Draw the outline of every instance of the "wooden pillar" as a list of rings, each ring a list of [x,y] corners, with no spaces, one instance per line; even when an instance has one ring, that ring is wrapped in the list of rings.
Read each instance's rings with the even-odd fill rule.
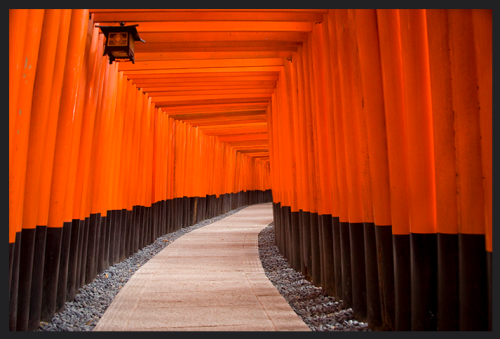
[[[404,95],[404,86],[399,16],[398,10],[377,10],[377,21],[378,25],[384,96],[389,166],[389,171],[391,192],[391,211],[393,238],[394,259],[395,323],[395,331],[411,330],[411,295],[410,272],[410,234],[408,208],[407,148]]]

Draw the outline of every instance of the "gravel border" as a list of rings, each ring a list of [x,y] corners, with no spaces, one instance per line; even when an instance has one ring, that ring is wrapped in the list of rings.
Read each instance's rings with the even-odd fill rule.
[[[274,221],[260,232],[258,237],[259,255],[266,275],[293,309],[309,327],[313,331],[371,331],[368,327],[367,323],[360,322],[354,319],[353,309],[344,309],[343,300],[336,301],[334,297],[330,296],[320,287],[315,286],[300,273],[295,271],[289,264],[287,260],[281,255],[275,242]]]
[[[174,241],[185,234],[202,227],[206,226],[238,212],[242,209],[250,205],[242,206],[227,213],[198,223],[164,235],[158,238],[151,244],[141,249],[123,261],[107,268],[101,273],[90,283],[80,288],[73,301],[66,302],[63,311],[55,314],[50,322],[40,322],[40,326],[36,331],[92,331],[117,294],[135,272],[150,259]]]

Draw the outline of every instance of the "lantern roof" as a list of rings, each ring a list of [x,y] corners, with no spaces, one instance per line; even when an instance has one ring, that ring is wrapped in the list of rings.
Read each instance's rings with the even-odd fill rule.
[[[127,26],[122,25],[118,26],[97,26],[96,24],[96,27],[100,28],[103,34],[105,34],[106,38],[107,38],[110,32],[121,32],[125,31],[131,34],[135,42],[136,41],[140,41],[144,43],[146,42],[144,40],[140,38],[139,34],[136,28],[139,25],[137,24],[133,25]]]

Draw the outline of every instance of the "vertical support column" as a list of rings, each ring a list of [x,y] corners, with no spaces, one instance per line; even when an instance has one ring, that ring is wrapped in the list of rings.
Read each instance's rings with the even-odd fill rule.
[[[410,246],[408,206],[408,195],[406,131],[404,96],[404,87],[399,15],[398,10],[377,10],[377,20],[378,24],[384,95],[385,110],[391,193],[391,212],[393,236],[395,311],[395,331],[411,330],[411,291],[410,268]]]
[[[336,294],[336,298],[344,298],[344,293],[351,293],[350,272],[350,254],[343,251],[346,247],[341,238],[341,229],[348,228],[349,217],[348,200],[347,196],[348,192],[346,166],[345,144],[342,112],[343,108],[340,77],[340,68],[338,57],[338,51],[337,36],[334,9],[328,12],[328,25],[331,53],[330,63],[331,63],[334,91],[334,111],[333,111],[335,143],[335,151],[337,155],[337,180],[339,195],[339,225],[333,224],[333,237],[334,263]],[[344,292],[344,285],[350,292]]]
[[[48,320],[52,317],[56,310],[57,291],[61,250],[62,230],[64,222],[64,203],[66,196],[67,181],[70,168],[71,147],[75,124],[74,113],[74,108],[77,104],[78,86],[83,62],[88,16],[88,10],[73,10],[72,13],[68,44],[67,61],[65,66],[63,86],[58,120],[50,198],[46,247],[43,284],[45,293],[43,292],[41,320]]]
[[[435,170],[436,198],[437,263],[437,322],[436,329],[442,331],[457,331],[459,326],[458,287],[458,228],[457,193],[455,162],[455,143],[454,116],[452,102],[450,59],[448,43],[448,19],[446,10],[433,9],[426,11],[427,34],[429,49],[429,60],[431,91]]]
[[[370,163],[374,217],[374,226],[365,223],[365,253],[367,284],[367,319],[371,329],[394,330],[394,284],[390,198],[390,191],[386,124],[384,108],[383,86],[376,10],[366,10],[356,10],[356,34],[359,51],[360,67],[363,82],[366,125]]]
[[[9,274],[12,280],[9,284],[10,288],[9,311],[9,329],[15,330],[16,326],[19,277],[22,231],[23,204],[25,189],[26,164],[27,160],[31,111],[35,78],[41,34],[44,16],[44,10],[33,9],[28,11],[22,54],[21,74],[15,72],[14,76],[23,76],[18,80],[17,99],[16,103],[10,103],[11,107],[16,106],[12,110],[12,118],[16,116],[12,123],[13,129],[9,140],[12,144],[9,149],[9,242],[12,238],[12,250]],[[24,15],[20,13],[19,17],[15,16],[12,20],[22,23]]]
[[[329,167],[328,175],[330,185],[329,189],[331,197],[330,214],[324,217],[325,231],[325,251],[328,262],[326,266],[326,286],[330,295],[335,296],[337,289],[335,275],[335,264],[334,229],[338,230],[339,226],[339,194],[338,183],[336,143],[335,139],[334,112],[334,89],[331,63],[329,23],[328,14],[323,14],[322,33],[322,40],[321,38],[323,56],[322,59],[325,76],[324,75],[326,106],[326,120],[325,124],[326,130],[328,159]]]
[[[317,135],[314,131],[316,127],[315,119],[316,115],[314,100],[315,89],[314,88],[314,81],[312,65],[312,58],[310,32],[308,41],[304,42],[303,47],[304,73],[305,85],[308,90],[306,96],[307,132],[309,136],[314,136],[308,138],[308,160],[311,165],[310,171],[310,188],[316,192],[321,192],[319,177],[318,160],[318,144]],[[309,273],[313,283],[319,285],[321,280],[320,269],[320,253],[319,244],[318,221],[318,216],[320,212],[320,206],[322,202],[322,194],[312,194],[310,217],[310,267],[311,269]]]
[[[480,114],[475,50],[470,47],[474,45],[474,31],[472,21],[472,10],[448,10],[449,43],[450,49],[453,108],[455,115],[455,137],[458,204],[459,248],[459,330],[486,330],[488,326],[487,307],[487,279],[486,258],[484,253],[485,235],[485,214],[482,161],[481,156],[481,133]]]
[[[71,10],[62,10],[60,17],[59,28],[53,74],[50,92],[50,97],[48,107],[48,120],[47,122],[42,161],[40,170],[37,217],[37,225],[34,254],[32,281],[37,283],[32,283],[30,299],[30,303],[28,329],[34,329],[38,328],[41,316],[43,283],[43,278],[45,267],[45,255],[48,217],[54,155],[57,126],[58,122],[60,101],[66,57],[69,31],[71,19]]]
[[[400,18],[405,96],[405,111],[408,163],[409,203],[411,254],[411,296],[412,330],[436,330],[437,322],[437,264],[435,178],[434,173],[434,146],[432,122],[432,107],[430,85],[429,56],[425,10],[400,10]]]
[[[352,307],[355,313],[361,318],[366,317],[366,284],[364,270],[364,246],[363,221],[362,177],[360,160],[357,154],[362,151],[359,146],[360,140],[358,124],[359,108],[356,102],[356,72],[355,60],[356,54],[354,28],[347,10],[336,10],[335,14],[337,29],[337,39],[339,55],[339,62],[343,112],[342,116],[344,124],[345,135],[347,179],[349,190],[348,198],[349,214],[349,230],[352,284],[352,296],[348,296],[344,290],[347,301],[352,297]],[[348,241],[346,236],[342,235],[342,241]]]
[[[310,273],[310,254],[310,230],[311,192],[312,188],[309,184],[309,174],[308,147],[308,137],[306,123],[306,102],[305,93],[306,89],[304,75],[303,47],[301,45],[292,60],[295,60],[294,64],[297,69],[298,97],[298,113],[299,135],[298,142],[300,153],[302,173],[300,178],[303,189],[301,205],[301,211],[299,211],[299,220],[301,235],[301,267],[300,271],[306,278]],[[271,159],[275,156],[270,153]],[[273,186],[273,198],[274,196],[274,183]]]
[[[55,10],[48,12],[41,11],[36,13],[42,16],[36,19],[41,26],[35,25],[36,29],[40,31],[40,35],[36,34],[34,38],[36,43],[37,36],[41,42],[32,53],[24,53],[28,59],[28,70],[24,69],[20,87],[22,91],[19,96],[29,101],[31,96],[31,102],[20,103],[18,117],[13,117],[18,122],[25,121],[26,125],[22,125],[20,131],[26,134],[25,145],[26,149],[25,162],[25,178],[19,178],[23,181],[22,186],[22,191],[19,197],[20,212],[18,221],[23,228],[19,227],[20,242],[15,245],[19,250],[19,277],[17,297],[17,317],[15,330],[26,331],[28,326],[30,289],[31,290],[38,201],[39,168],[41,161],[40,155],[42,154],[48,115],[48,95],[52,79],[56,39],[51,42],[43,42],[41,36],[46,37],[51,34],[57,36],[59,25],[60,11]],[[18,145],[14,146],[14,151],[17,151],[12,163],[16,163],[17,157],[23,158],[23,151]],[[9,215],[9,220],[14,217],[18,213]],[[15,175],[21,175],[21,171]],[[38,105],[44,104],[43,108]]]
[[[474,36],[475,55],[478,81],[479,113],[480,122],[481,150],[484,195],[485,215],[485,232],[487,264],[488,316],[488,330],[492,331],[492,303],[493,299],[492,292],[492,278],[493,273],[492,260],[492,208],[493,204],[492,199],[492,147],[493,143],[492,136],[492,43],[492,9],[476,9],[472,11],[472,20]]]

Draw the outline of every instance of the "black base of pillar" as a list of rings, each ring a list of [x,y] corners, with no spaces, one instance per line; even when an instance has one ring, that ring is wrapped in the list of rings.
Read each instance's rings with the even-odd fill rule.
[[[303,260],[304,264],[301,273],[308,281],[312,281],[312,264],[311,241],[311,217],[310,212],[304,211],[302,216],[303,232],[302,246],[304,251],[303,256]]]
[[[448,234],[438,233],[437,236],[437,322],[437,331],[459,331],[459,317],[458,270],[458,234]]]
[[[21,233],[21,246],[20,255],[19,274],[18,291],[17,310],[16,331],[27,331],[28,327],[30,295],[32,276],[36,229],[23,229]]]
[[[326,214],[320,216],[322,228],[322,244],[323,256],[322,254],[323,262],[323,277],[324,285],[323,287],[327,294],[331,296],[335,296],[335,279],[334,262],[333,239],[333,235],[332,214]]]
[[[55,228],[47,227],[47,232],[45,254],[43,280],[43,289],[40,319],[43,321],[50,321],[56,310],[56,303],[57,291],[59,272],[61,252],[61,245],[63,234],[63,228]]]
[[[17,309],[19,278],[20,257],[21,247],[21,232],[17,232],[15,238],[15,242],[10,246],[11,250],[11,257],[8,261],[12,263],[9,275],[11,276],[10,285],[9,310],[9,331],[16,331],[17,313]]]
[[[332,236],[334,268],[335,286],[335,290],[332,295],[337,299],[341,299],[343,294],[342,291],[342,257],[340,233],[340,222],[339,217],[332,217]]]
[[[488,309],[487,258],[485,254],[485,236],[473,234],[458,234],[459,244],[459,304],[460,312],[459,317],[460,331],[484,331],[488,330]]]
[[[57,282],[56,309],[56,313],[60,312],[64,309],[64,305],[66,301],[66,294],[68,274],[69,258],[71,240],[72,226],[72,222],[64,222],[63,224],[62,231],[61,248],[59,264],[59,274]]]
[[[394,270],[393,247],[393,243],[392,226],[375,226],[375,236],[377,256],[378,277],[380,300],[380,304],[382,324],[379,330],[388,331],[395,331],[395,306],[394,283]],[[378,330],[375,326],[373,329]]]
[[[28,326],[28,331],[33,331],[39,327],[41,307],[42,300],[43,280],[44,263],[45,259],[45,253],[47,230],[47,226],[37,226],[35,233],[35,242],[33,262],[33,268],[31,280],[30,302]]]
[[[412,331],[435,331],[437,328],[437,234],[424,234],[410,233],[411,249],[411,305]]]
[[[407,235],[393,235],[394,268],[395,313],[395,331],[411,331],[411,276],[410,245],[410,234]]]
[[[312,279],[312,283],[317,286],[320,286],[321,282],[320,259],[319,236],[318,221],[318,213],[310,213],[310,218],[311,240],[311,258],[312,270],[311,275]]]
[[[340,222],[340,243],[341,251],[342,273],[342,297],[343,303],[345,308],[352,308],[352,285],[351,262],[350,236],[349,233],[349,223],[345,222]]]
[[[291,264],[292,262],[292,267],[295,271],[300,272],[301,266],[301,255],[300,240],[299,211],[295,212],[291,212],[290,218],[291,222],[292,234],[292,257]]]
[[[367,318],[366,283],[366,274],[364,240],[364,223],[349,223],[350,235],[351,270],[352,278],[352,307],[357,320],[358,319],[365,322]]]

